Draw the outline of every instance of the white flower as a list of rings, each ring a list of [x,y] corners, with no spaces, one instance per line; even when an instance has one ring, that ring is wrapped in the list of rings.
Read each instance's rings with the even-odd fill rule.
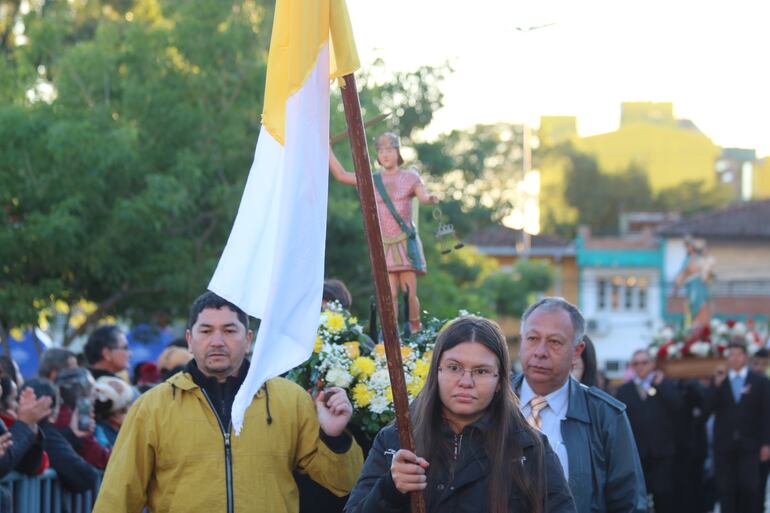
[[[390,381],[389,374],[387,369],[381,369],[372,374],[369,380],[373,388],[377,389],[381,389],[386,388],[390,385]]]
[[[369,405],[369,409],[376,414],[380,414],[388,410],[389,404],[388,399],[381,394],[376,394],[372,399]]]
[[[660,335],[664,340],[665,341],[671,340],[674,336],[674,331],[668,326],[667,326],[661,330]]]
[[[732,334],[737,336],[741,336],[746,334],[748,330],[745,324],[741,322],[737,322],[734,326],[732,330]]]
[[[701,357],[705,357],[709,355],[711,348],[710,344],[706,342],[702,341],[697,341],[690,346],[690,353],[696,356]]]
[[[342,368],[337,367],[330,369],[326,376],[326,381],[338,387],[347,388],[353,380],[353,376]]]

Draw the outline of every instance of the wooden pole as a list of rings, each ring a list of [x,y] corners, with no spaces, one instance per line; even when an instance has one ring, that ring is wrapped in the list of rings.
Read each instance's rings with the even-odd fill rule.
[[[396,316],[393,305],[378,214],[375,201],[374,188],[359,100],[354,74],[349,74],[344,77],[345,86],[341,89],[354,165],[365,230],[383,331],[384,344],[396,415],[396,423],[401,448],[414,452],[414,443],[408,409],[408,399],[401,355]],[[411,507],[413,513],[425,513],[425,508],[422,493],[414,491],[411,495]]]

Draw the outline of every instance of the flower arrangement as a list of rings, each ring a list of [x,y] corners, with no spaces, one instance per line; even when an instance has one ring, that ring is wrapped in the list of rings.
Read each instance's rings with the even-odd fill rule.
[[[365,333],[357,319],[335,302],[330,302],[322,313],[313,354],[305,363],[289,372],[288,377],[313,393],[329,386],[337,386],[348,390],[354,409],[352,422],[360,427],[364,433],[372,437],[395,417],[393,398],[383,343],[375,344]],[[409,401],[413,400],[422,388],[429,369],[432,350],[437,335],[444,322],[434,318],[424,324],[423,330],[402,339],[401,352]]]
[[[719,319],[712,319],[708,325],[687,330],[683,329],[675,330],[668,326],[664,327],[655,337],[649,348],[651,356],[662,359],[697,358],[721,357],[730,341],[740,341],[746,344],[747,352],[752,355],[767,343],[767,334],[759,330],[751,320],[746,323],[733,320],[723,321]]]

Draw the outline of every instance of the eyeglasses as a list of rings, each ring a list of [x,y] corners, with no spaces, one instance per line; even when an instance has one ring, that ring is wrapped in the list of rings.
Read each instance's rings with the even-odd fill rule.
[[[632,366],[646,365],[651,363],[652,362],[648,360],[646,361],[633,361],[629,364]]]
[[[448,376],[458,381],[463,378],[466,372],[470,373],[472,381],[475,383],[489,382],[497,378],[499,374],[489,367],[481,367],[469,369],[468,370],[457,364],[451,363],[437,369],[441,372],[445,373]]]

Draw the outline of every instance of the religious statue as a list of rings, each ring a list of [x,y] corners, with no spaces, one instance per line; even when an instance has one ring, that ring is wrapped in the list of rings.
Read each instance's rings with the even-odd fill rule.
[[[700,328],[708,325],[711,318],[711,292],[710,288],[714,275],[714,257],[708,256],[705,246],[688,237],[685,241],[687,255],[679,272],[675,279],[675,294],[679,287],[684,287],[686,301],[685,320],[685,325],[691,325],[695,328]]]
[[[387,268],[394,307],[394,311],[398,312],[398,291],[408,291],[408,319],[411,331],[415,332],[421,330],[420,306],[417,294],[417,275],[426,275],[426,266],[420,239],[412,220],[412,199],[416,197],[421,204],[438,204],[438,197],[429,193],[419,173],[413,168],[403,168],[404,161],[400,153],[400,141],[396,133],[386,132],[375,139],[377,161],[382,168],[373,174],[376,201],[384,247]],[[335,179],[344,184],[356,186],[356,175],[344,169],[332,151],[330,151],[330,170]]]

